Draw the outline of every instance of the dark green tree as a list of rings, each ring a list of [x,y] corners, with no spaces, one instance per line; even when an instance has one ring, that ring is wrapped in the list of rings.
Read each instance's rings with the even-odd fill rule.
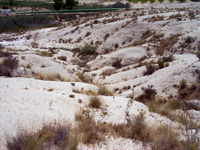
[[[79,1],[73,0],[66,0],[66,4],[65,4],[67,9],[71,9],[69,10],[73,9],[73,7],[77,6],[78,2]]]
[[[54,0],[54,5],[53,5],[55,10],[60,10],[63,6],[63,0]]]
[[[9,0],[9,5],[12,6],[13,4],[13,0]]]

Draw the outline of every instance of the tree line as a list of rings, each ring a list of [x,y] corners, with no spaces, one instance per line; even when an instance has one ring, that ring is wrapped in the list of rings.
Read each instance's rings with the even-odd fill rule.
[[[65,2],[62,1],[64,0],[54,0],[54,8],[55,10],[66,9],[70,9],[68,10],[74,9],[72,8],[78,5],[78,1],[74,0],[65,0]]]

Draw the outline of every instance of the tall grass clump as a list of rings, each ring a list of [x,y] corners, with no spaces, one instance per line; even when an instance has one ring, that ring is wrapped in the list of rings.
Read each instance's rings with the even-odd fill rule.
[[[95,96],[91,96],[93,97],[90,97],[89,102],[89,107],[95,108],[99,109],[97,108],[101,108],[102,104],[102,102],[99,97]]]
[[[18,60],[14,57],[13,57],[11,53],[0,51],[0,57],[4,57],[3,61],[0,63],[0,76],[6,76],[10,77],[13,76],[14,69],[15,70],[16,70],[18,66]]]
[[[18,133],[16,137],[7,140],[7,149],[10,150],[34,150],[45,149],[49,149],[53,146],[57,148],[62,149],[76,150],[76,149],[78,145],[78,140],[72,136],[73,134],[71,133],[70,126],[60,126],[62,125],[55,126],[47,125],[49,126],[44,126],[43,128],[35,133],[29,133],[25,131],[21,133]]]
[[[107,96],[111,96],[113,94],[104,86],[100,86],[98,92],[98,94]]]

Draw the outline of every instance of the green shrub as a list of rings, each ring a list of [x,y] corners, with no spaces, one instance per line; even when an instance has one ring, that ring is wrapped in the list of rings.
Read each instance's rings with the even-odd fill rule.
[[[158,63],[159,69],[165,68],[164,67],[164,61],[158,61]]]
[[[9,6],[5,5],[1,7],[3,8],[1,9],[9,9]]]
[[[53,6],[55,10],[60,10],[63,6],[63,0],[54,0],[54,2]]]
[[[168,102],[168,107],[171,109],[180,109],[185,110],[186,109],[186,105],[185,101],[179,100],[173,100]]]
[[[100,86],[98,92],[98,94],[107,96],[111,96],[112,94],[106,87],[102,86]]]
[[[182,90],[186,88],[187,86],[187,81],[184,79],[182,79],[179,84],[179,90]]]
[[[65,6],[66,8],[71,10],[72,9],[76,6],[77,6],[78,2],[79,1],[73,0],[65,0],[66,4],[65,2]]]
[[[80,55],[96,55],[97,54],[96,50],[97,48],[93,46],[86,44],[81,50],[79,54]]]

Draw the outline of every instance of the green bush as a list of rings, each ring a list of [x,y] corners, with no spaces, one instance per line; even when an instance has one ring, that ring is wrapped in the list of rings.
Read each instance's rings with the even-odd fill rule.
[[[97,48],[93,46],[86,44],[81,50],[79,54],[80,55],[96,55],[97,54],[96,51]]]
[[[108,8],[123,8],[130,9],[131,6],[130,3],[127,2],[126,4],[119,2],[117,2],[111,5],[105,6]]]
[[[65,7],[66,5],[66,8],[71,10],[72,9],[76,6],[78,5],[78,1],[74,0],[66,0]]]
[[[55,10],[60,10],[63,6],[63,0],[54,0],[54,2],[53,6]]]
[[[179,90],[182,90],[186,88],[187,86],[187,81],[184,79],[182,79],[179,84]]]
[[[112,94],[106,87],[102,86],[100,86],[98,92],[98,94],[107,96],[111,96]]]
[[[164,61],[158,61],[158,63],[159,69],[165,68],[164,67]]]

